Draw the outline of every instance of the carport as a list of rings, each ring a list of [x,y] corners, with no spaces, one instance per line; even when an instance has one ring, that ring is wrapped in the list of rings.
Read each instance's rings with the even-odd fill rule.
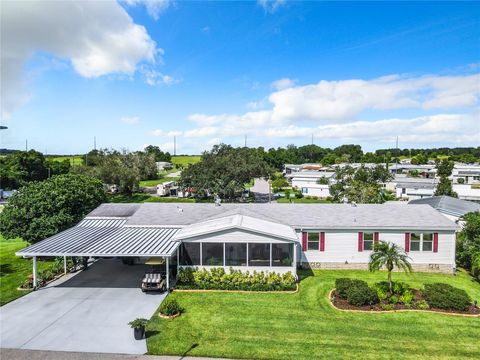
[[[66,257],[98,257],[144,258],[157,257],[164,258],[166,263],[166,274],[167,290],[170,286],[170,265],[171,257],[175,255],[180,242],[171,240],[181,228],[160,226],[132,226],[126,225],[127,217],[108,217],[102,218],[98,217],[92,218],[87,217],[76,226],[66,230],[17,252],[16,255],[33,259],[33,282],[35,289],[37,285],[37,257],[63,257],[66,271]]]

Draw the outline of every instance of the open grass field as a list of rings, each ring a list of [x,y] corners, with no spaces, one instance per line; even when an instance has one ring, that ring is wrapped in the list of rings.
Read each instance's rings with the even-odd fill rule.
[[[189,164],[194,164],[200,161],[201,156],[199,155],[179,155],[177,156],[172,156],[171,162],[175,165],[182,165],[185,167]]]
[[[28,293],[27,291],[18,291],[17,288],[32,272],[32,260],[15,256],[15,252],[27,246],[28,243],[20,239],[5,240],[0,234],[0,306]],[[41,270],[49,266],[49,261],[38,261],[38,269]]]
[[[49,157],[47,159],[54,161],[60,161],[69,160],[71,166],[79,166],[84,164],[84,157],[80,155],[70,156],[66,155],[68,156]]]
[[[421,312],[399,313],[354,313],[338,311],[330,306],[328,295],[337,277],[349,277],[363,279],[371,283],[386,279],[386,272],[316,270],[301,273],[302,279],[299,292],[294,294],[270,293],[191,293],[173,292],[170,296],[175,297],[186,312],[173,320],[160,319],[155,313],[148,328],[151,335],[147,340],[149,354],[162,354],[260,359],[317,359],[321,358],[338,359],[352,358],[359,359],[480,359],[480,319]],[[466,290],[472,298],[480,300],[480,284],[473,281],[463,270],[456,276],[438,274],[416,273],[410,275],[397,273],[393,275],[394,280],[405,281],[413,287],[420,288],[425,282],[444,282]]]

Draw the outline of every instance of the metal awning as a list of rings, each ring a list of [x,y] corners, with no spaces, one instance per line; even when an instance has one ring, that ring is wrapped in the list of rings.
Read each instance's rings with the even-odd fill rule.
[[[37,256],[114,256],[122,257],[135,256],[171,256],[179,246],[179,242],[171,240],[180,229],[171,227],[158,227],[124,226],[126,219],[122,218],[95,219],[87,218],[76,226],[66,230],[19,251],[15,255],[28,257]]]

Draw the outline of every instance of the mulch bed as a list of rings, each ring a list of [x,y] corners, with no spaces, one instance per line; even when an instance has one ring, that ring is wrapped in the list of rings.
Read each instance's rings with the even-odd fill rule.
[[[335,308],[345,310],[360,311],[383,312],[388,312],[401,310],[406,311],[412,310],[415,311],[425,311],[445,313],[451,314],[466,315],[471,315],[480,316],[480,308],[473,305],[465,312],[461,312],[457,310],[451,309],[441,309],[435,308],[423,309],[419,309],[412,307],[407,307],[402,304],[396,304],[392,310],[386,310],[381,307],[382,303],[372,305],[356,306],[349,304],[347,300],[339,297],[335,290],[331,291],[330,299]],[[419,301],[423,300],[422,293],[418,290],[414,290],[415,301]]]

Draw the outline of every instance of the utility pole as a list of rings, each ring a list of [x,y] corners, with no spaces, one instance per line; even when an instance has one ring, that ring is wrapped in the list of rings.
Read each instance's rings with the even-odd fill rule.
[[[244,147],[247,147],[247,135],[245,135],[244,138]]]
[[[174,156],[176,156],[176,136],[174,136]]]
[[[26,139],[25,142],[25,151],[28,152],[28,139]]]
[[[96,150],[96,136],[94,136],[94,150]]]

